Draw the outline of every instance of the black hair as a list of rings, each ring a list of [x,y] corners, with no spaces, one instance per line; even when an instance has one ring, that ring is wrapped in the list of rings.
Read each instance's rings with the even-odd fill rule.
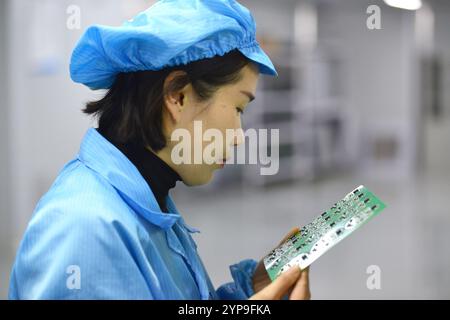
[[[148,146],[156,152],[160,150],[166,146],[166,140],[162,128],[162,118],[164,103],[164,97],[168,94],[183,89],[186,85],[191,84],[197,96],[199,101],[205,101],[211,98],[221,86],[238,82],[241,78],[241,69],[249,63],[248,59],[236,49],[224,55],[200,60],[184,65],[166,68],[158,71],[143,71],[124,73],[119,73],[114,82],[103,98],[97,101],[88,102],[82,112],[98,117],[98,123],[99,131],[105,134],[114,141],[124,144],[131,142]],[[164,88],[165,79],[172,71],[185,71],[178,75]]]

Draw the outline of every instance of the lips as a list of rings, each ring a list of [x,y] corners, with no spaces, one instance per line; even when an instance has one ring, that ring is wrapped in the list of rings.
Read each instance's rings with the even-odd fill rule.
[[[222,159],[217,161],[217,164],[222,165],[222,166],[226,164],[227,160],[228,159],[224,158]]]

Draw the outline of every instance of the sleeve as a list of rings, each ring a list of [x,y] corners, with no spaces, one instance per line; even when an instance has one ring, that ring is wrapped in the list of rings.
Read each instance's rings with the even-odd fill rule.
[[[153,299],[153,295],[150,291],[136,261],[135,241],[125,227],[116,221],[110,221],[92,212],[77,215],[76,210],[64,213],[57,209],[53,208],[38,213],[30,224],[18,252],[11,277],[9,299],[49,299],[53,300],[70,299]]]
[[[244,300],[250,298],[254,293],[252,282],[253,277],[258,261],[251,259],[247,259],[235,264],[230,266],[231,275],[234,281],[223,285],[219,287],[216,291],[219,299],[228,300]]]

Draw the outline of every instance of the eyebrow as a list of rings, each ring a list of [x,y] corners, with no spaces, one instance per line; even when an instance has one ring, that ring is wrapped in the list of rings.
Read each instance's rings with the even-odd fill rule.
[[[255,96],[251,93],[247,91],[240,91],[241,93],[245,95],[249,98],[249,102],[253,101],[255,98]]]

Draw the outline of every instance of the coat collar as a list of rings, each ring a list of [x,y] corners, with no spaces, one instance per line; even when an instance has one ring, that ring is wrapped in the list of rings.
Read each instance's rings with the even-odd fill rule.
[[[85,135],[81,144],[78,156],[79,160],[88,167],[106,179],[124,198],[129,205],[151,223],[165,229],[171,228],[174,223],[179,220],[188,230],[192,228],[186,226],[183,220],[177,210],[170,196],[168,197],[171,213],[163,213],[159,207],[154,195],[150,188],[138,170],[126,156],[118,149],[93,128],[90,128]]]
[[[183,257],[193,270],[195,279],[202,299],[209,299],[210,295],[210,290],[208,285],[207,276],[203,268],[196,252],[197,246],[188,233],[195,233],[200,231],[187,225],[179,213],[171,197],[167,196],[167,207],[170,213],[163,213],[159,207],[155,197],[149,186],[138,170],[126,156],[118,149],[93,128],[90,128],[83,139],[78,156],[78,159],[85,165],[106,179],[121,195],[126,202],[139,214],[149,222],[165,230],[168,244],[171,249]],[[179,238],[175,233],[180,227],[184,235]]]

